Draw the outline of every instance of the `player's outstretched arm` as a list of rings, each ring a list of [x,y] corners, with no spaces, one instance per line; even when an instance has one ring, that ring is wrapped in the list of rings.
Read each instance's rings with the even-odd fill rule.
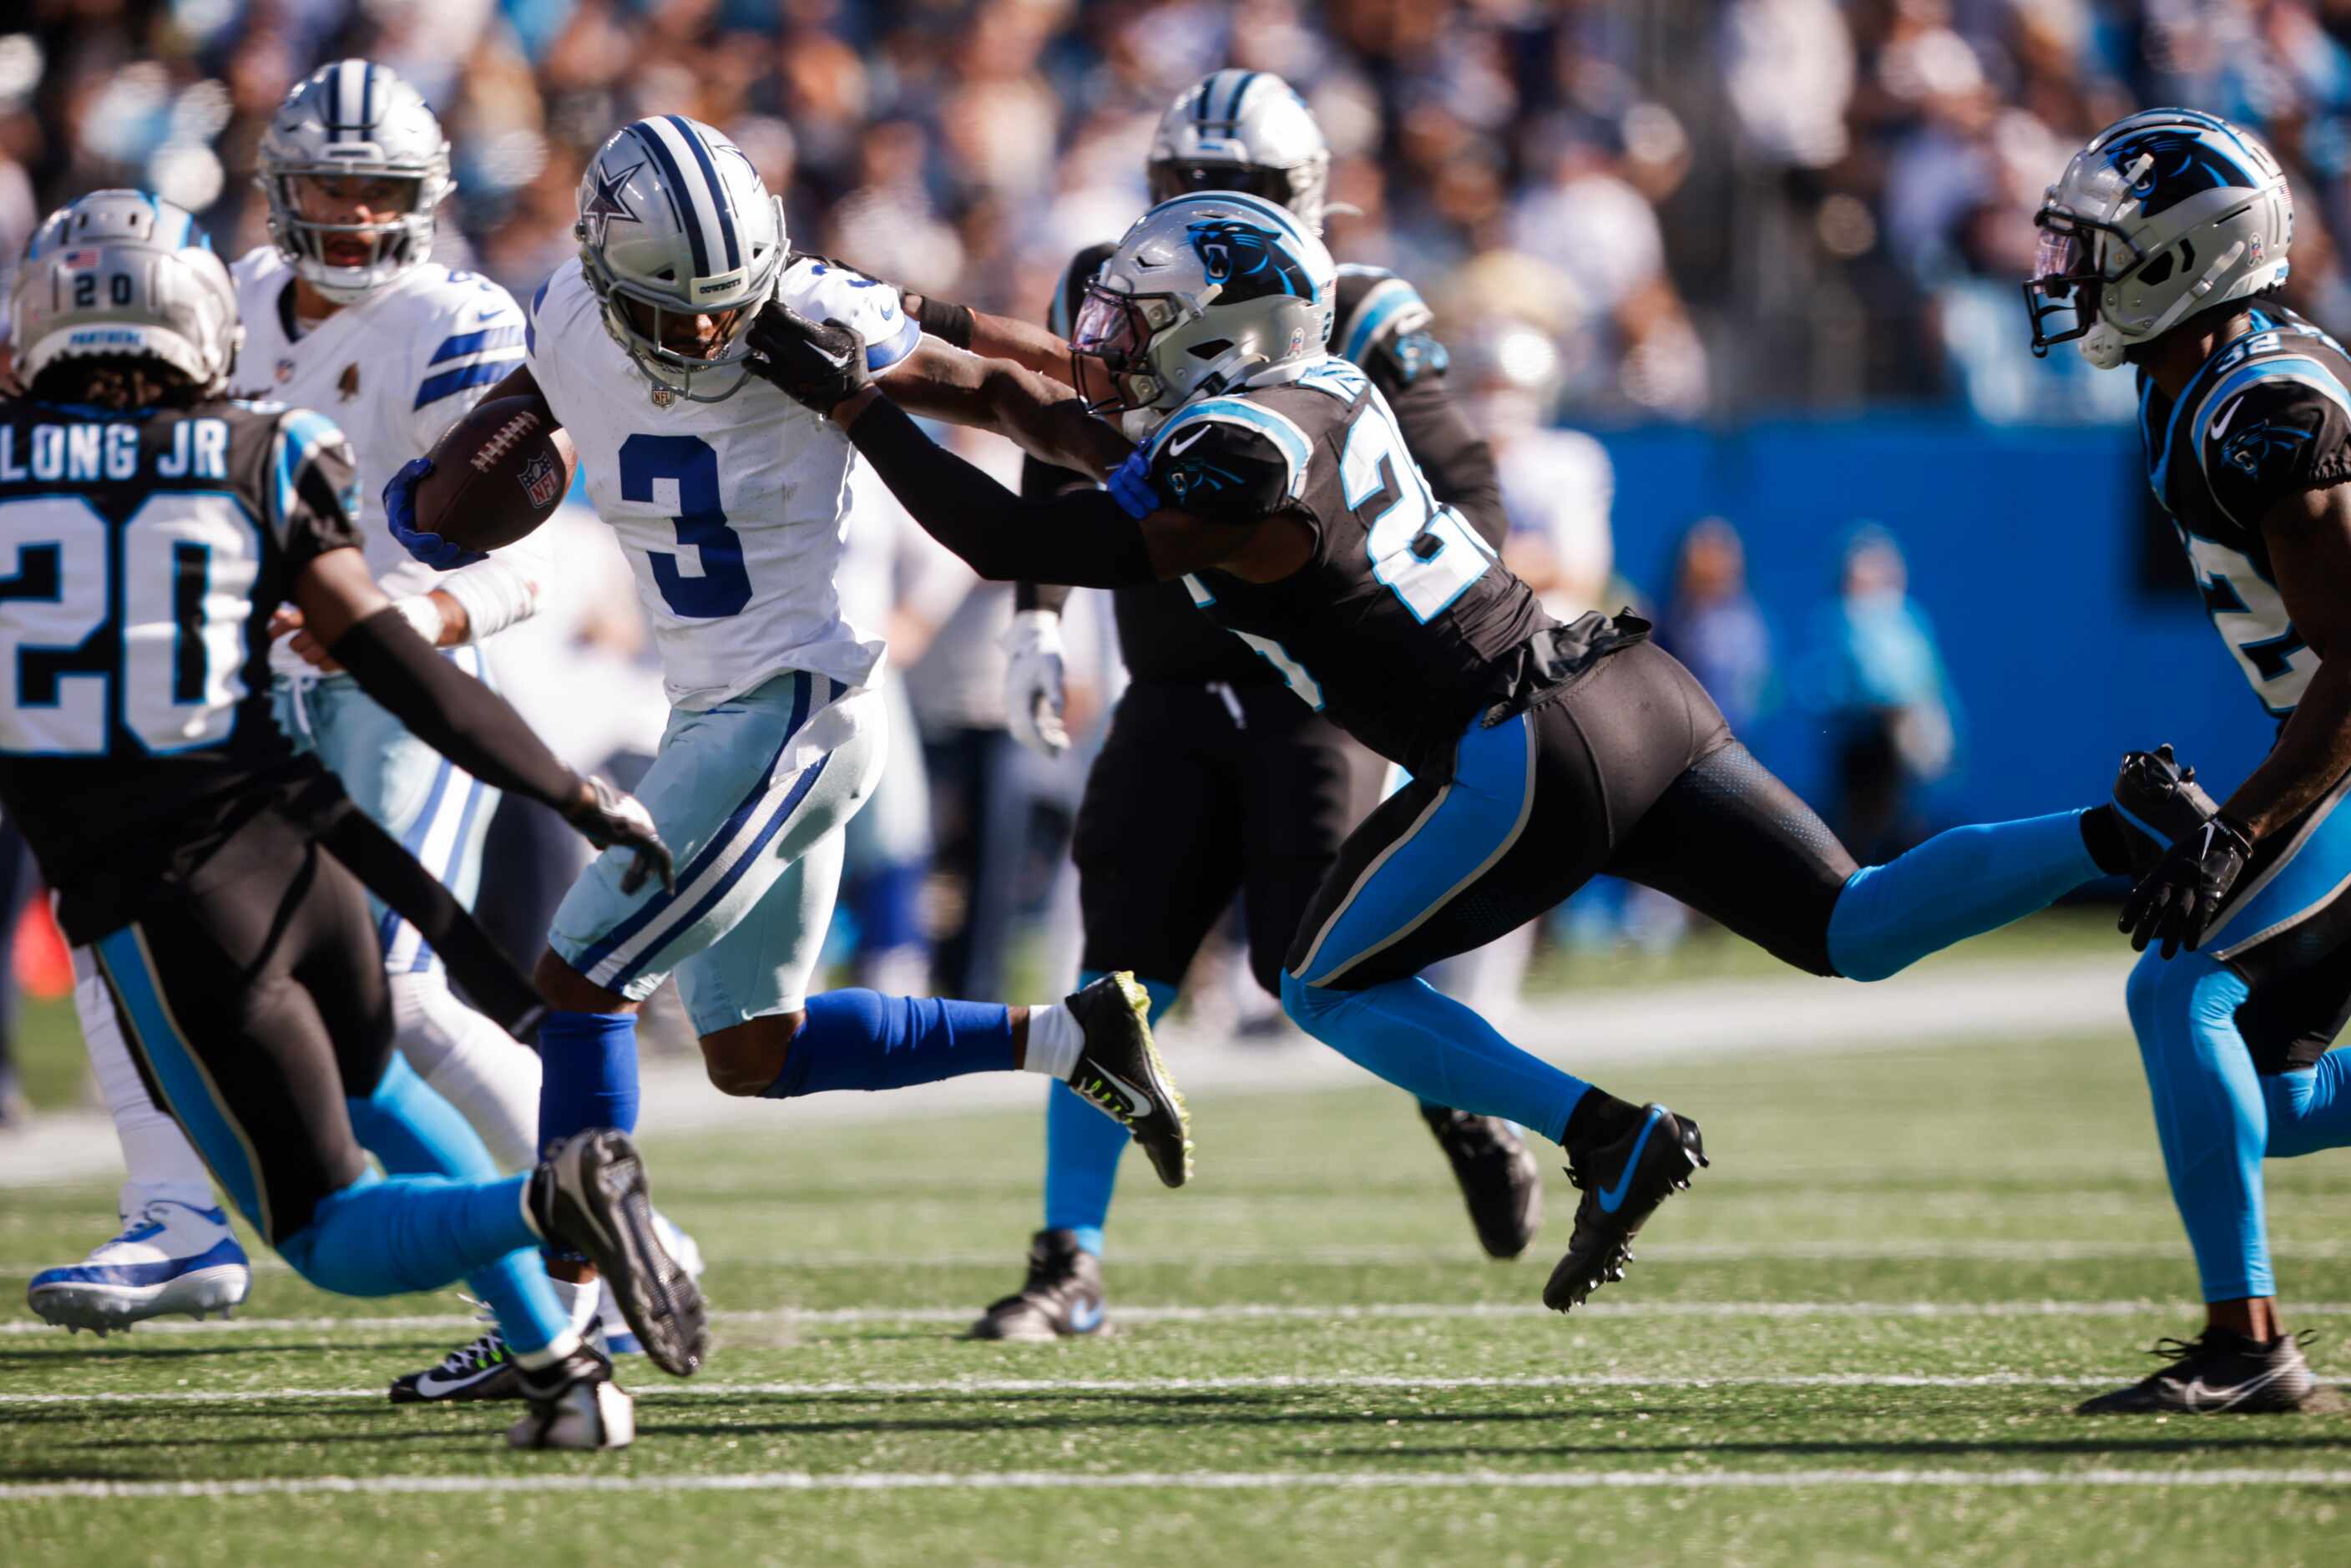
[[[957,303],[901,290],[904,306],[926,335],[985,359],[1006,361],[1064,384],[1070,384],[1072,371],[1068,342],[1048,329],[1012,318],[991,315]]]
[[[599,779],[583,779],[554,757],[504,698],[434,652],[371,579],[360,549],[342,547],[321,551],[298,570],[291,591],[310,632],[371,696],[442,754],[494,789],[520,793],[553,808],[600,849],[620,845],[636,857],[625,891],[657,874],[666,887],[674,884],[673,859],[643,805]]]
[[[1063,384],[1006,360],[985,359],[926,337],[914,351],[888,370],[884,377],[893,401],[914,413],[997,432],[1041,461],[1096,478],[1105,478],[1133,448],[1118,431],[1087,413],[1083,400]]]

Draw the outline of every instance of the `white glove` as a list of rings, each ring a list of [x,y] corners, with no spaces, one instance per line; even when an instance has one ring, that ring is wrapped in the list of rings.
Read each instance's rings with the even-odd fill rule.
[[[1019,611],[998,643],[1009,656],[1006,690],[1008,731],[1019,743],[1049,760],[1059,756],[1070,747],[1063,717],[1066,701],[1063,645],[1059,613],[1049,610]]]

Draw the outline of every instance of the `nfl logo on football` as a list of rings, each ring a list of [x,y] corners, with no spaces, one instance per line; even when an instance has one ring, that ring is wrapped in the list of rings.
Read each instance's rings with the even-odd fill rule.
[[[518,476],[518,481],[525,491],[530,506],[534,510],[543,510],[556,500],[562,487],[562,478],[559,466],[544,453],[532,455]]]

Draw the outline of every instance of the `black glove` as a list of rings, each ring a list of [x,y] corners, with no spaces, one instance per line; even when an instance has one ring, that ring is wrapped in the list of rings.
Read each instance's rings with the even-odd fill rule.
[[[619,845],[632,852],[635,859],[621,883],[622,893],[633,894],[656,873],[666,892],[675,892],[673,855],[658,832],[648,810],[635,799],[597,776],[585,779],[591,794],[565,812],[566,821],[600,851]]]
[[[2196,950],[2213,924],[2215,916],[2253,853],[2248,832],[2224,816],[2215,814],[2194,831],[2176,841],[2124,901],[2117,928],[2131,935],[2133,950],[2143,951],[2151,941],[2161,940],[2163,958],[2171,959],[2180,949]]]
[[[764,305],[747,333],[749,370],[804,405],[823,415],[872,383],[863,340],[856,331],[835,319],[818,326],[782,303],[772,300]]]

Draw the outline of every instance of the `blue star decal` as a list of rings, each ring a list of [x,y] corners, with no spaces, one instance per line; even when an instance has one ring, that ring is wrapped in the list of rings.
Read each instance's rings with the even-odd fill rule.
[[[591,242],[601,244],[607,224],[614,218],[641,224],[642,220],[627,204],[624,193],[626,183],[644,164],[640,162],[608,177],[601,172],[596,176],[594,192],[581,213],[581,221]]]

